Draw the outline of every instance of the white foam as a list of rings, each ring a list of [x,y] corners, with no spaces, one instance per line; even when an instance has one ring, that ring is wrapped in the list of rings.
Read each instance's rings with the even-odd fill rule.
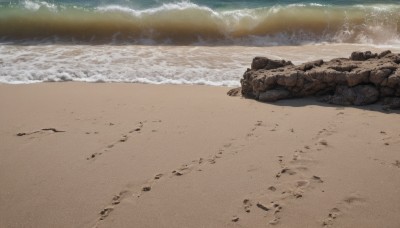
[[[40,4],[37,3],[32,1],[26,0],[23,4],[25,8],[29,10],[36,11],[40,8]]]
[[[117,46],[63,46],[59,45],[39,46],[16,46],[8,45],[0,48],[0,82],[7,83],[31,83],[47,81],[125,82],[136,82],[156,84],[199,84],[221,86],[237,86],[243,69],[238,67],[226,66],[220,69],[206,61],[207,56],[198,56],[194,51],[190,57],[182,49],[150,47],[136,46],[125,47]],[[192,61],[185,59],[185,55],[189,58],[196,58]]]
[[[57,6],[54,4],[49,3],[45,1],[26,0],[25,0],[23,3],[23,6],[27,9],[32,11],[36,11],[42,8],[44,8],[53,11],[57,11]]]
[[[161,12],[176,11],[180,11],[193,9],[207,12],[213,15],[219,16],[217,15],[219,14],[210,8],[205,6],[200,6],[196,4],[189,2],[178,2],[176,3],[165,3],[162,5],[158,7],[146,9],[141,10],[122,6],[118,5],[110,5],[97,7],[96,10],[100,12],[120,12],[129,13],[135,16],[139,17],[143,15],[152,15],[157,14]]]
[[[257,47],[228,46],[222,47],[192,46],[120,46],[106,45],[102,46],[78,45],[45,45],[31,46],[9,45],[0,45],[0,82],[16,84],[52,81],[110,82],[146,83],[153,84],[190,84],[220,86],[239,86],[240,79],[254,56],[265,56],[275,59],[283,59],[290,60],[296,64],[321,58],[327,60],[337,57],[349,56],[352,50],[371,50],[376,52],[388,49],[396,52],[400,51],[400,45],[394,46],[384,46],[380,47],[367,45],[333,44],[324,44],[301,46]]]

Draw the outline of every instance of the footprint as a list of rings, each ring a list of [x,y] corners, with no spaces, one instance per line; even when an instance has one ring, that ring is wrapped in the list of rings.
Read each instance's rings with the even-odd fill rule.
[[[274,214],[276,214],[280,213],[283,208],[279,203],[270,202],[272,203],[274,208],[276,208],[274,210]]]
[[[323,183],[324,182],[321,177],[317,176],[313,175],[315,176],[312,176],[312,180],[313,180],[319,183]]]
[[[277,131],[277,129],[279,126],[279,124],[275,124],[273,128],[274,129],[269,130],[272,131]]]
[[[103,150],[103,152],[97,152],[93,153],[85,159],[88,160],[92,160],[101,155],[105,152],[108,152],[108,149],[110,149],[114,148],[117,144],[127,142],[131,134],[140,132],[144,126],[145,121],[142,122],[139,122],[138,127],[133,130],[129,131],[129,133],[127,134],[123,134],[120,139],[106,146],[106,149]],[[114,125],[113,123],[109,123],[110,126]],[[95,132],[95,134],[97,133],[99,132]]]
[[[246,136],[249,137],[254,136],[254,132],[258,129],[257,128],[263,125],[263,121],[257,121],[254,126]]]
[[[232,146],[232,143],[228,143],[222,146],[225,148],[228,148]]]
[[[270,221],[269,222],[270,225],[277,225],[280,221],[280,217],[276,217]]]
[[[217,159],[221,159],[224,157],[222,155],[224,151],[229,149],[226,154],[232,156],[238,153],[235,149],[230,149],[235,145],[232,143],[226,143],[214,154],[207,159],[201,158],[193,160],[190,164],[184,164],[179,169],[173,170],[169,177],[181,176],[188,174],[193,170],[202,171],[203,169],[208,167],[207,164],[215,164]],[[161,173],[154,176],[143,186],[135,190],[137,192],[134,194],[129,194],[138,198],[143,194],[152,190],[153,186],[156,184],[159,179],[168,174],[168,172],[164,172],[166,173]],[[104,220],[115,207],[120,204],[123,199],[121,195],[114,195],[111,201],[111,204],[100,212],[101,217],[96,221]],[[140,132],[144,126],[144,122],[140,122],[139,127],[131,131],[127,134],[122,136],[119,141],[111,145],[124,142],[129,138],[130,134]],[[244,209],[248,214],[252,206],[252,202],[248,199],[244,199],[243,204]],[[92,159],[96,157],[102,153],[93,153],[88,159]],[[239,222],[239,217],[235,216],[232,219],[233,222]],[[262,125],[262,121],[256,123],[257,127]],[[238,145],[240,148],[246,145]]]
[[[244,199],[243,201],[243,205],[245,212],[250,213],[250,209],[252,206],[252,202],[248,199]]]
[[[216,163],[215,159],[208,159],[207,162],[208,160],[209,164],[215,164]]]
[[[106,207],[108,208],[105,208],[99,213],[101,217],[100,216],[100,220],[104,220],[105,218],[109,216],[109,215],[114,209],[110,207]]]
[[[172,171],[172,175],[173,174],[176,176],[180,176],[190,173],[193,169],[198,168],[200,167],[201,163],[193,162],[194,163],[187,165],[189,164],[185,164],[183,165],[179,168]]]
[[[144,122],[139,122],[138,127],[130,131],[129,132],[129,133],[140,132],[144,126],[144,123],[147,121],[142,121]]]
[[[296,183],[296,187],[299,188],[304,188],[308,186],[309,186],[310,182],[306,180],[298,180]]]
[[[295,191],[293,191],[292,194],[296,199],[302,198],[303,196],[303,191],[299,190]]]
[[[239,217],[235,216],[233,216],[231,220],[233,222],[238,222],[239,221]]]
[[[361,203],[365,201],[365,199],[361,197],[357,194],[351,194],[343,199],[338,205],[337,207],[332,208],[329,212],[328,217],[323,220],[322,226],[325,227],[329,227],[333,225],[335,220],[342,215],[343,211],[344,210],[348,210],[352,208],[350,207],[348,207],[357,203]],[[343,208],[343,204],[344,202],[344,206]]]
[[[325,140],[323,139],[319,141],[320,146],[321,145],[328,146],[328,142]]]
[[[327,218],[323,221],[322,226],[325,227],[332,226],[334,222],[334,221],[337,217],[341,215],[341,211],[337,208],[332,208],[334,209],[331,209],[329,213]]]
[[[276,175],[277,178],[280,178],[282,174],[296,175],[295,174],[297,173],[293,170],[290,170],[292,169],[285,167],[287,168],[284,168],[278,173]]]
[[[115,206],[119,204],[120,204],[122,199],[128,196],[129,192],[130,191],[121,191],[121,192],[113,197],[111,201],[111,204],[103,209],[99,212],[100,216],[101,217],[97,220],[103,220],[108,217],[111,212],[113,211]]]
[[[318,132],[316,137],[313,139],[317,139],[321,137],[322,136],[330,136],[332,135],[337,131],[333,130],[337,127],[336,126],[335,124],[329,124],[328,130],[327,128],[325,128],[323,129]]]
[[[397,160],[393,163],[392,164],[392,165],[398,168],[400,168],[400,161],[398,160]]]
[[[120,203],[120,197],[121,196],[117,195],[113,197],[112,201],[112,205],[116,205]]]
[[[114,205],[116,205],[120,203],[122,199],[126,197],[129,193],[129,191],[125,190],[123,191],[122,191],[118,194],[113,197],[112,200],[111,204]]]
[[[151,186],[144,186],[143,188],[142,186],[142,191],[145,192],[151,191]]]
[[[119,142],[126,142],[128,140],[128,136],[127,135],[123,135],[121,139],[120,138]]]
[[[103,155],[101,154],[103,153],[99,152],[100,153],[96,152],[90,155],[90,156],[86,158],[86,160],[90,160],[95,158],[97,156]]]
[[[343,199],[343,203],[344,202],[348,204],[352,204],[362,202],[366,201],[365,200],[365,199],[355,194],[351,194],[353,195],[348,196]]]

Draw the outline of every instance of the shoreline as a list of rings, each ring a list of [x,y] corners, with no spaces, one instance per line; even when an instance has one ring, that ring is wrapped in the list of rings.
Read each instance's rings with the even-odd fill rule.
[[[158,85],[126,83],[94,83],[65,82],[16,85],[0,84],[0,128],[0,226],[5,227],[239,227],[396,227],[400,226],[398,190],[400,186],[399,126],[395,124],[400,120],[399,111],[384,112],[376,105],[361,107],[345,107],[322,104],[308,98],[287,100],[271,104],[226,95],[231,87],[222,87],[187,85]]]
[[[297,65],[318,59],[329,60],[334,58],[349,57],[353,51],[371,51],[375,53],[379,53],[388,49],[395,53],[399,53],[399,47],[376,46],[370,45],[335,44],[324,44],[322,45],[280,46],[262,47],[224,46],[215,47],[199,46],[148,46],[142,45],[108,46],[52,45],[45,46],[37,45],[24,46],[12,45],[4,45],[1,50],[2,58],[0,62],[3,66],[0,81],[5,83],[54,82],[74,81],[99,82],[115,82],[161,84],[200,84],[218,86],[240,86],[239,80],[251,63],[252,59],[257,56],[263,56],[273,59],[282,59],[290,61]]]

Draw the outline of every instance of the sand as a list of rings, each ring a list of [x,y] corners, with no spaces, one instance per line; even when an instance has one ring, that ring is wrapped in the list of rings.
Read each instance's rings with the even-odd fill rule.
[[[0,227],[259,227],[400,227],[400,111],[386,112],[378,105],[362,107],[341,107],[325,105],[310,99],[297,99],[268,104],[238,97],[230,97],[225,94],[230,88],[219,87],[127,84],[43,83],[27,85],[0,85]]]

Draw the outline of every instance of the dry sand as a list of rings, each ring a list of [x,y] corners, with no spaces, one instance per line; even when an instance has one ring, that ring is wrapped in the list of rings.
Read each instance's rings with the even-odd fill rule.
[[[328,106],[309,99],[298,99],[269,104],[226,95],[228,88],[200,86],[168,86],[124,84],[44,83],[28,85],[0,85],[0,227],[253,227],[377,227],[400,228],[400,112],[383,112],[379,106],[355,107]]]

